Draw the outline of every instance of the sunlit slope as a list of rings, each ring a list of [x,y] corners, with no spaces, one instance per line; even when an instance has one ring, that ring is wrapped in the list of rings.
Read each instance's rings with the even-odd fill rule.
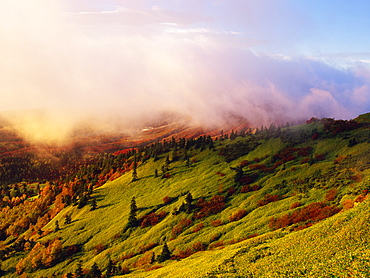
[[[92,196],[97,202],[97,210],[91,210],[91,200],[85,207],[69,206],[63,210],[42,229],[51,233],[39,239],[42,243],[59,237],[64,247],[78,246],[79,251],[47,269],[39,269],[30,273],[30,277],[60,275],[75,271],[80,260],[84,269],[90,270],[95,262],[104,274],[110,260],[122,270],[129,272],[125,277],[301,277],[326,277],[329,267],[336,277],[356,276],[355,271],[366,277],[366,268],[369,262],[369,202],[359,198],[370,186],[369,154],[370,146],[366,139],[368,129],[358,129],[339,136],[329,136],[316,140],[308,138],[294,145],[276,136],[257,136],[258,145],[246,154],[231,160],[224,155],[228,146],[233,149],[250,139],[251,135],[215,142],[215,148],[193,149],[188,150],[189,164],[184,158],[169,163],[167,177],[155,176],[156,168],[161,174],[161,169],[173,152],[161,154],[157,160],[151,158],[137,166],[138,180],[132,181],[132,171],[94,190]],[[271,218],[278,219],[288,214],[292,215],[312,204],[319,204],[327,208],[333,208],[339,213],[320,222],[324,217],[320,216],[317,221],[307,219],[280,227],[271,225]],[[137,216],[139,220],[144,216],[153,213],[164,216],[153,226],[127,228],[131,201],[134,196],[138,209]],[[216,196],[222,196],[221,209],[199,218],[197,205],[212,200]],[[253,177],[254,181],[247,184],[247,189],[235,181],[236,169],[243,164],[244,177]],[[160,263],[152,259],[160,255],[166,242],[174,258]],[[188,212],[182,211],[175,213],[186,201],[186,195],[191,192],[194,209]],[[3,269],[8,271],[15,267],[16,261],[29,254],[25,252],[3,263]],[[291,128],[291,132],[303,130],[310,132],[323,127],[316,125],[306,125]],[[63,220],[68,213],[73,221],[66,225]],[[350,141],[355,136],[360,139],[352,146]],[[57,220],[61,229],[55,231]]]
[[[121,277],[190,277],[326,277],[370,277],[370,251],[369,247],[370,225],[369,221],[370,215],[370,203],[367,201],[348,211],[340,213],[305,230],[292,233],[285,231],[276,231],[226,247],[220,250],[200,252],[175,264],[167,264],[162,268],[148,272],[129,275]]]

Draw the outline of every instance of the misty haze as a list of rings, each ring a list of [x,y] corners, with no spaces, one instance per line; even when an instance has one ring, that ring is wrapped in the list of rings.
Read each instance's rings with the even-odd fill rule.
[[[0,3],[0,277],[124,278],[357,277],[370,277],[370,35],[370,1],[222,0],[11,0]]]

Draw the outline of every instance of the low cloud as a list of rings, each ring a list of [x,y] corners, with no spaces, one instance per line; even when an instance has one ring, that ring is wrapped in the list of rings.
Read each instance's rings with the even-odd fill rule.
[[[261,42],[260,40],[242,36],[234,32],[193,26],[196,22],[205,23],[212,19],[189,12],[181,13],[158,7],[151,8],[147,7],[121,6],[109,9],[92,9],[85,13],[75,7],[67,9],[57,1],[37,0],[30,4],[25,0],[8,1],[0,12],[0,50],[3,58],[0,67],[1,109],[45,108],[44,112],[32,115],[20,112],[12,120],[24,135],[35,141],[48,140],[61,141],[70,136],[77,125],[88,122],[100,128],[105,127],[110,130],[140,126],[140,122],[163,112],[172,112],[191,117],[193,123],[211,126],[223,125],[236,117],[244,119],[253,126],[265,125],[316,117],[351,118],[368,111],[370,107],[369,89],[370,85],[369,69],[361,64],[356,64],[352,68],[340,69],[322,61],[303,58],[257,55],[247,48]]]

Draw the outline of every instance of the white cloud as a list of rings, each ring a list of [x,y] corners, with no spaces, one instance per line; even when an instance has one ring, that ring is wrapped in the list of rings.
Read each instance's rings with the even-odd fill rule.
[[[68,136],[74,125],[87,119],[106,125],[118,117],[121,125],[126,125],[149,115],[164,111],[176,111],[193,117],[194,122],[214,125],[231,119],[231,115],[242,117],[254,125],[291,121],[295,119],[316,116],[352,117],[370,108],[370,103],[366,102],[368,95],[369,76],[366,67],[361,74],[348,69],[341,70],[319,61],[283,56],[256,55],[247,48],[261,41],[251,38],[247,38],[240,34],[211,27],[192,26],[192,22],[206,22],[205,18],[194,13],[173,11],[168,9],[145,7],[124,6],[124,1],[118,1],[116,6],[80,9],[74,8],[67,13],[57,2],[38,0],[31,5],[25,0],[17,0],[5,3],[7,10],[0,10],[0,49],[3,58],[0,67],[1,109],[32,107],[48,107],[50,112],[46,119],[38,121],[39,125],[33,124],[34,116],[24,119],[22,128],[26,134],[37,134],[36,139],[52,134],[51,130],[61,130],[58,136],[62,138]],[[21,126],[22,120],[21,116],[16,122]]]

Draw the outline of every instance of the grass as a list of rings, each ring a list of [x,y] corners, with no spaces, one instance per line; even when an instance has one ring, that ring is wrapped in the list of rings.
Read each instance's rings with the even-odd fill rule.
[[[273,231],[267,226],[271,217],[279,217],[293,210],[292,204],[299,203],[303,206],[316,202],[322,202],[330,188],[337,188],[337,197],[330,201],[332,205],[340,205],[346,199],[354,200],[369,185],[370,177],[369,168],[357,172],[362,176],[362,180],[353,180],[350,173],[355,173],[355,165],[349,164],[344,168],[334,162],[339,155],[344,156],[357,155],[370,148],[367,142],[348,147],[348,140],[335,137],[298,144],[298,147],[312,146],[312,154],[326,154],[325,159],[312,164],[300,162],[300,158],[290,161],[276,169],[274,173],[260,173],[260,178],[254,183],[261,186],[260,190],[240,194],[240,186],[234,183],[235,172],[232,168],[238,166],[242,160],[253,161],[255,157],[263,159],[260,163],[272,162],[272,156],[287,146],[280,138],[261,139],[261,144],[250,152],[229,163],[217,153],[224,144],[232,144],[231,140],[216,143],[216,150],[189,150],[192,162],[189,168],[182,160],[170,163],[169,178],[154,177],[155,169],[160,170],[165,161],[165,154],[157,161],[151,159],[137,167],[138,180],[133,182],[131,171],[95,189],[92,196],[97,200],[98,209],[91,211],[91,203],[80,209],[75,206],[67,206],[42,229],[54,231],[57,220],[61,229],[41,238],[42,243],[60,236],[64,247],[78,244],[82,250],[68,259],[49,268],[30,273],[30,277],[61,275],[77,268],[77,263],[81,260],[85,269],[89,269],[95,262],[104,271],[110,258],[120,266],[129,268],[131,273],[121,277],[297,277],[348,277],[367,277],[370,265],[369,224],[366,220],[370,215],[369,200],[300,231],[293,231],[292,226]],[[191,192],[195,204],[200,197],[208,200],[215,195],[224,194],[231,187],[235,187],[237,193],[227,198],[225,209],[218,213],[201,219],[193,218],[194,212],[187,214],[181,211],[177,216],[172,213],[185,202],[186,193]],[[166,211],[167,216],[154,226],[126,229],[132,196],[136,199],[138,218],[152,212]],[[158,257],[165,242],[174,256],[191,249],[192,255],[179,261],[173,260],[151,264],[145,263],[145,258],[153,253]],[[9,271],[21,257],[26,257],[28,253],[19,253],[18,257],[13,257],[3,262],[2,268]],[[281,199],[258,207],[258,201],[264,199],[266,194],[278,195]],[[230,216],[243,209],[247,215],[235,221],[230,221]],[[202,243],[209,250],[197,252],[194,248]],[[71,214],[72,222],[65,226],[64,216]],[[173,228],[178,225],[182,226],[182,232],[174,235]],[[163,204],[164,196],[172,197],[172,202]],[[303,127],[310,130],[312,126],[308,125]],[[185,219],[191,219],[184,226]],[[18,277],[9,274],[5,277]],[[102,248],[97,252],[97,245]],[[246,139],[236,138],[241,141]]]

